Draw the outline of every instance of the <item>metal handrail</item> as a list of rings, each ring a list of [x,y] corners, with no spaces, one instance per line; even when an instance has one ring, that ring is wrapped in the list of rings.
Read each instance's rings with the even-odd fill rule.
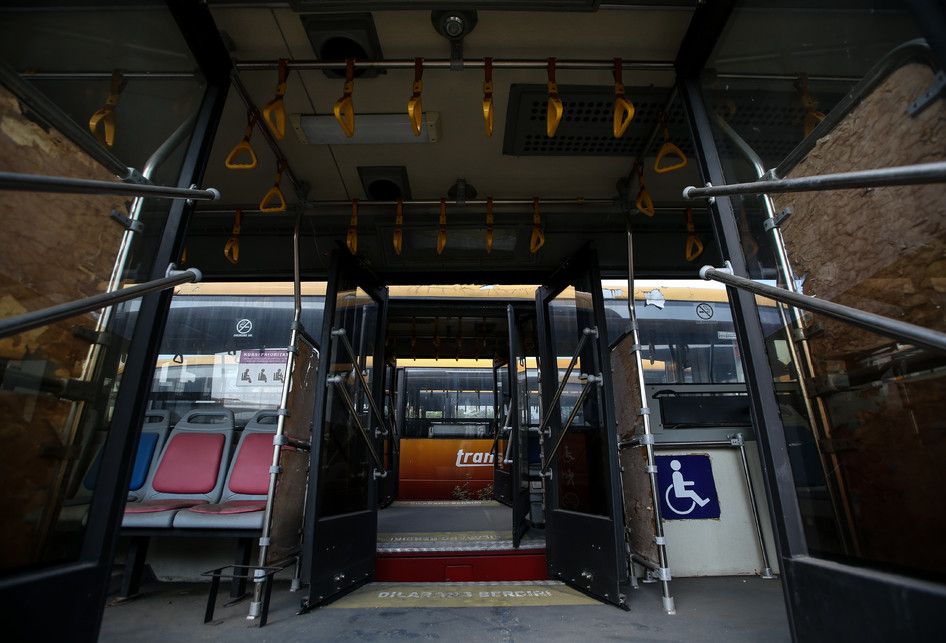
[[[348,339],[346,330],[342,327],[331,331],[332,338],[338,338],[345,349],[352,363],[352,368],[356,375],[361,385],[369,404],[370,408],[379,424],[379,429],[385,433],[389,430],[382,414],[377,406],[369,385],[361,369],[350,342]]]
[[[837,319],[870,331],[890,336],[897,339],[946,352],[946,333],[941,332],[818,298],[793,292],[783,288],[763,284],[746,278],[733,275],[730,268],[716,268],[706,264],[699,272],[702,279],[715,281],[773,299],[777,301]]]
[[[558,388],[544,414],[543,420],[539,428],[539,433],[542,434],[545,430],[567,384],[571,374],[589,337],[592,336],[596,339],[598,338],[598,332],[597,327],[591,328],[587,327],[582,329],[582,334],[577,345],[574,353],[564,375],[559,384]]]
[[[192,188],[182,188],[145,184],[135,184],[111,181],[7,172],[0,172],[0,189],[4,190],[33,192],[108,195],[209,201],[220,200],[221,193],[215,188],[200,189]]]
[[[202,274],[196,267],[180,271],[174,270],[172,265],[165,277],[115,291],[108,292],[0,320],[0,339],[78,315],[137,298],[146,294],[162,291],[184,283],[199,282],[202,278]]]
[[[327,385],[334,385],[341,395],[342,399],[350,414],[363,439],[370,456],[374,462],[379,477],[385,477],[388,473],[382,461],[375,450],[373,443],[359,417],[351,397],[341,375],[336,375],[328,378]]]
[[[550,469],[551,465],[559,450],[569,429],[570,429],[591,389],[595,385],[601,385],[603,379],[599,376],[585,375],[582,389],[565,423],[560,432],[554,445],[544,463],[541,469],[541,474],[546,476]]]
[[[806,192],[813,191],[928,184],[946,182],[946,161],[822,175],[780,179],[768,178],[752,182],[731,184],[714,186],[708,183],[706,187],[686,186],[681,194],[687,200],[699,198],[748,194],[754,195],[761,194]]]
[[[612,70],[614,66],[614,58],[595,60],[559,59],[554,63],[558,70]],[[355,60],[355,69],[415,69],[415,58],[405,59],[373,60]],[[288,60],[288,70],[293,71],[345,69],[347,64],[345,60],[337,61],[315,60]],[[491,65],[495,69],[547,69],[549,59],[506,59],[494,58]],[[652,61],[627,59],[621,61],[622,68],[645,71],[674,71],[674,61]],[[279,69],[279,60],[251,61],[236,62],[233,67],[239,71],[270,71]],[[424,59],[424,69],[456,70],[457,62],[451,59]],[[461,60],[462,69],[482,69],[486,65],[483,58]]]

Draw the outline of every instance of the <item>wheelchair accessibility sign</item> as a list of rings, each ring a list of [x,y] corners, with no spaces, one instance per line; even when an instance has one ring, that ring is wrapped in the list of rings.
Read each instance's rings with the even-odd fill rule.
[[[683,456],[656,456],[657,476],[661,506],[662,518],[667,520],[684,519],[718,519],[721,513],[713,476],[711,462],[708,455],[687,455]]]

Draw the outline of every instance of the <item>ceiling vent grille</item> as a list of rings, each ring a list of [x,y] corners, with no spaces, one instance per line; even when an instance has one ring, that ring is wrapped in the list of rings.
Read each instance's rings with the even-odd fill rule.
[[[564,106],[564,114],[555,136],[549,139],[546,132],[546,109],[547,95],[545,85],[512,84],[510,92],[507,122],[504,140],[504,154],[522,156],[637,156],[658,121],[669,91],[664,89],[627,87],[626,94],[635,105],[635,116],[624,136],[617,140],[612,134],[613,86],[560,86],[558,91]],[[668,122],[672,138],[687,155],[692,154],[689,133],[681,110],[676,108],[671,111]]]

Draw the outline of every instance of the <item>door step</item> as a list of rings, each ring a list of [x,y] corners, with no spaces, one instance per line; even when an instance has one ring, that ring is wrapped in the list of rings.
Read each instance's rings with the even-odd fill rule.
[[[530,582],[479,583],[475,582],[445,583],[400,583],[378,582],[371,583],[328,605],[328,609],[418,608],[428,609],[466,607],[532,607],[574,605],[601,605],[597,601],[557,581],[534,581]]]
[[[546,554],[545,548],[515,549],[508,549],[452,550],[431,548],[423,549],[379,550],[376,560],[376,581],[422,582],[459,581],[531,581],[547,579]]]

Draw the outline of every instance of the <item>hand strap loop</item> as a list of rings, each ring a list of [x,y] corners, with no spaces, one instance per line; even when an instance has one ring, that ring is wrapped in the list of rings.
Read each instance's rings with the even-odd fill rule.
[[[704,251],[704,246],[702,241],[696,234],[692,214],[692,208],[686,208],[686,219],[687,235],[685,247],[685,257],[687,261],[693,261],[699,257]]]
[[[247,123],[242,140],[235,145],[229,153],[225,160],[225,168],[232,170],[244,170],[253,169],[258,166],[258,159],[250,143],[250,141],[257,119],[257,112],[250,110],[247,114]],[[239,158],[241,154],[247,154],[247,160],[240,162]]]
[[[396,212],[395,225],[392,242],[396,255],[400,256],[401,254],[403,243],[403,233],[402,229],[403,221],[403,201],[398,198],[396,205]]]
[[[263,197],[259,205],[260,211],[268,213],[277,213],[284,212],[287,206],[284,195],[280,187],[282,176],[286,168],[285,161],[281,160],[277,164],[277,168],[273,186]]]
[[[644,180],[643,167],[638,162],[635,166],[635,171],[638,178],[639,190],[635,201],[635,205],[639,211],[649,217],[653,217],[655,213],[655,209],[653,201],[646,187]]]
[[[347,236],[347,247],[352,254],[357,254],[358,244],[358,199],[352,199],[352,209]]]
[[[336,101],[333,108],[334,115],[347,138],[353,137],[355,132],[355,112],[352,98],[353,90],[354,68],[354,59],[347,59],[346,64],[346,78],[343,90],[343,96]]]
[[[484,78],[483,89],[484,93],[482,106],[486,132],[488,137],[492,137],[494,120],[493,111],[493,90],[492,69],[493,59],[487,56],[484,60]]]
[[[625,89],[622,79],[622,68],[623,64],[621,58],[614,58],[613,74],[615,82],[615,98],[613,112],[613,134],[616,139],[622,137],[627,130],[633,119],[636,111],[635,107],[631,101],[625,97]]]
[[[446,245],[447,236],[446,221],[446,199],[441,196],[440,203],[439,226],[437,242],[437,254],[440,255],[443,251]]]
[[[688,164],[688,160],[682,150],[670,140],[667,113],[661,113],[659,118],[661,127],[663,132],[664,142],[658,151],[654,166],[654,171],[659,174],[666,173],[684,168]],[[668,157],[678,159],[666,165],[662,162]]]
[[[407,110],[413,132],[415,136],[420,136],[423,124],[422,96],[423,84],[422,78],[423,74],[423,58],[418,56],[415,60],[415,74],[412,89],[412,95],[408,102]]]
[[[541,226],[541,216],[538,196],[533,198],[533,227],[530,242],[530,252],[533,254],[537,253],[544,245],[545,241],[545,236]]]
[[[284,138],[286,125],[286,116],[284,104],[284,97],[286,93],[288,74],[288,59],[282,58],[278,60],[278,80],[274,98],[265,105],[261,109],[263,119],[276,138],[280,140]]]
[[[494,220],[493,209],[493,197],[487,197],[486,208],[486,248],[487,254],[491,253],[493,246]]]
[[[242,217],[242,209],[236,209],[234,216],[234,220],[230,237],[224,247],[224,256],[230,263],[236,265],[239,260],[240,245],[239,244],[239,236],[241,231]]]
[[[558,87],[556,81],[556,58],[548,57],[547,69],[548,81],[547,85],[548,95],[546,121],[547,119],[547,135],[549,138],[554,137],[556,131],[562,119],[564,111],[564,107],[558,93]]]
[[[120,96],[128,82],[123,76],[121,71],[116,69],[112,74],[109,93],[103,106],[90,117],[89,126],[91,133],[102,143],[108,147],[113,147],[116,131],[116,124],[114,112],[117,107]]]

